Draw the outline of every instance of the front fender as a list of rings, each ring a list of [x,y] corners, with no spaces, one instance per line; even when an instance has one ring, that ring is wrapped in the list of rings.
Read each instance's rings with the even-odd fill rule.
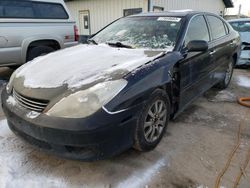
[[[129,73],[125,78],[128,82],[128,85],[111,101],[105,106],[109,111],[113,112],[129,108],[144,102],[148,99],[152,92],[157,88],[161,87],[165,88],[165,86],[171,86],[172,82],[173,68],[182,58],[181,54],[177,52],[172,52],[152,62],[150,62],[135,70]],[[166,87],[169,89],[170,87]],[[173,91],[169,91],[170,93]]]

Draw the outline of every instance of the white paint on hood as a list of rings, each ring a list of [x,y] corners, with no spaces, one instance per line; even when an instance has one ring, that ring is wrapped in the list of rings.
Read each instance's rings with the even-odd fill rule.
[[[145,54],[145,49],[137,49],[113,48],[104,44],[100,45],[80,45],[66,49],[41,57],[37,58],[18,69],[16,76],[17,78],[24,77],[24,86],[28,88],[55,88],[67,84],[69,88],[74,88],[91,83],[100,78],[102,79],[111,73],[117,70],[125,70],[129,72],[146,63],[151,61],[161,55],[163,54],[160,51],[157,55],[150,57]],[[168,51],[172,51],[171,47]]]

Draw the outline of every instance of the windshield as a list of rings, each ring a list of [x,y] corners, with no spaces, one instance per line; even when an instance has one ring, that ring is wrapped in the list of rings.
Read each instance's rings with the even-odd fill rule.
[[[239,32],[250,32],[250,21],[243,21],[241,22],[232,22],[230,23],[235,30]]]
[[[116,43],[123,44],[129,46],[133,48],[138,48],[161,49],[166,49],[170,47],[174,47],[176,43],[177,37],[181,24],[181,18],[175,17],[160,17],[133,17],[123,18],[115,22],[100,32],[92,38],[96,43]]]

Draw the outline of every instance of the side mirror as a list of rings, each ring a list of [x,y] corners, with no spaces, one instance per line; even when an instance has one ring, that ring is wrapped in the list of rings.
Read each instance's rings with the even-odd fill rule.
[[[199,52],[208,50],[208,43],[206,41],[200,40],[195,40],[191,41],[187,44],[187,48],[188,52]]]

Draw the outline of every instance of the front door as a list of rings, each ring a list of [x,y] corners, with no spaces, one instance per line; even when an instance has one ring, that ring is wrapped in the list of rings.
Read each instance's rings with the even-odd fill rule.
[[[91,34],[90,29],[90,20],[89,11],[87,10],[82,10],[84,11],[79,11],[79,27],[80,35],[89,35]]]
[[[188,30],[185,38],[183,51],[185,52],[185,57],[180,64],[180,73],[181,77],[180,90],[180,109],[183,109],[197,97],[210,87],[212,83],[211,75],[209,75],[212,64],[211,54],[209,50],[201,52],[186,52],[186,47],[189,42],[195,40],[203,40],[209,42],[210,38],[209,31],[206,22],[203,15],[198,15],[193,18],[190,22]]]

